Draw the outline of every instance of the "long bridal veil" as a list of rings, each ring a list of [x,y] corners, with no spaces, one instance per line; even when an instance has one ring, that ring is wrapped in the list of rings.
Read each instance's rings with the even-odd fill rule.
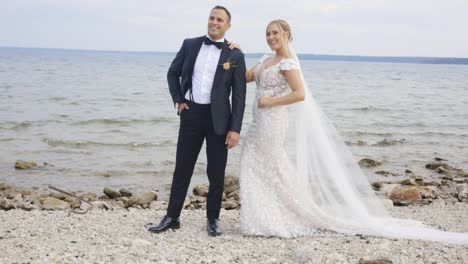
[[[355,160],[337,131],[318,105],[306,83],[300,68],[302,81],[305,86],[305,100],[291,106],[295,129],[295,151],[296,173],[293,179],[297,188],[294,195],[304,202],[304,209],[314,215],[315,223],[318,219],[320,226],[334,231],[353,234],[363,234],[388,237],[429,240],[460,244],[468,244],[468,233],[446,232],[429,227],[417,221],[406,219],[399,219],[391,217],[387,210],[372,189],[367,178]],[[290,42],[290,48],[296,61],[300,66],[300,62]]]

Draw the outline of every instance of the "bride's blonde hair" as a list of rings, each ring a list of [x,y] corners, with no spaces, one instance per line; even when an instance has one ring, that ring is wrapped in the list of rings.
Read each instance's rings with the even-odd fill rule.
[[[289,57],[291,54],[291,52],[289,48],[289,42],[293,41],[292,40],[292,37],[291,28],[288,22],[282,19],[277,19],[273,20],[268,23],[267,27],[267,29],[270,25],[275,24],[279,27],[281,35],[281,39],[283,43],[284,47],[285,46]]]
[[[280,32],[285,34],[287,38],[288,41],[292,41],[291,27],[290,26],[288,22],[282,19],[278,19],[270,21],[267,27],[271,25],[271,24],[275,24],[279,26],[280,30]]]

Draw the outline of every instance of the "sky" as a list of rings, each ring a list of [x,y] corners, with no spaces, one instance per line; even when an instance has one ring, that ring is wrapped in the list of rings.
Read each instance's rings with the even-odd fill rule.
[[[333,55],[396,56],[468,57],[468,0],[344,0],[340,1],[326,0],[252,0],[246,1],[166,0],[3,0],[0,6],[0,46],[109,50],[140,51],[161,51],[174,52],[179,49],[184,38],[195,37],[206,34],[208,16],[212,7],[216,5],[226,6],[232,14],[231,28],[227,33],[226,38],[240,44],[243,51],[249,53],[270,52],[265,40],[265,28],[269,21],[279,18],[287,20],[292,26],[293,42],[298,53],[328,54]]]

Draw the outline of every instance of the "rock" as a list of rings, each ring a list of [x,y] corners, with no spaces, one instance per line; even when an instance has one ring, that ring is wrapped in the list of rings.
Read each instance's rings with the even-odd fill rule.
[[[43,201],[42,206],[45,210],[64,210],[69,209],[71,208],[70,204],[64,201],[52,197],[48,197]]]
[[[409,179],[406,179],[399,182],[401,185],[417,185],[417,184]]]
[[[84,200],[84,201],[93,202],[91,201],[96,201],[97,199],[97,195],[94,193],[88,192],[90,193],[86,193],[80,196],[80,198]]]
[[[152,201],[149,206],[150,209],[157,210],[167,210],[168,206],[168,202],[166,201]]]
[[[37,167],[37,163],[33,161],[29,161],[17,160],[15,164],[15,169],[26,170],[26,169],[30,169],[36,167]]]
[[[50,194],[50,198],[51,197],[61,200],[65,200],[67,196],[66,194],[58,192],[54,192]]]
[[[76,198],[71,196],[68,196],[63,200],[69,203],[71,207],[71,208],[75,209],[73,208],[79,208],[81,204],[81,201],[80,200]]]
[[[445,174],[447,177],[444,178],[453,179],[453,172],[450,170],[444,168],[444,167],[441,166],[437,168],[434,170],[440,174]]]
[[[408,169],[406,169],[405,172],[406,174],[410,174],[414,172]]]
[[[230,192],[227,196],[228,199],[234,199],[235,201],[239,201],[240,199],[240,190],[235,190],[237,191]]]
[[[454,178],[452,181],[456,183],[468,183],[468,179],[464,178]]]
[[[233,200],[230,200],[222,202],[221,207],[222,208],[227,209],[225,210],[230,210],[238,208],[238,204],[234,201]]]
[[[425,199],[435,199],[437,198],[436,191],[438,189],[432,186],[428,186],[430,187],[419,188],[420,193],[422,198]]]
[[[15,206],[11,200],[4,197],[0,197],[0,209],[5,210],[15,209]]]
[[[187,196],[184,201],[183,208],[187,208],[191,203],[189,198]]]
[[[403,205],[412,203],[421,202],[422,201],[422,197],[418,187],[410,186],[403,186],[399,187],[396,187],[392,190],[390,194],[390,198],[394,203],[396,205]]]
[[[382,193],[386,195],[390,195],[390,194],[393,190],[395,188],[401,186],[400,184],[390,183],[384,183],[386,184],[382,184],[379,190]]]
[[[393,262],[391,260],[387,259],[381,259],[369,260],[365,260],[362,258],[361,258],[358,263],[361,264],[392,264]]]
[[[369,158],[364,158],[362,159],[358,162],[361,167],[373,167],[380,166],[381,164],[381,162],[376,161]]]
[[[424,180],[422,176],[417,176],[414,178],[415,182],[417,182],[419,184],[424,183]]]
[[[146,192],[130,197],[128,201],[127,206],[133,206],[138,205],[142,206],[145,205],[149,205],[152,201],[157,200],[157,195],[155,192],[149,191],[151,192]]]
[[[97,171],[96,176],[100,176],[108,178],[112,176],[111,173],[107,172],[98,172]]]
[[[390,175],[394,176],[398,176],[398,174],[383,170],[380,170],[373,173],[386,176]]]
[[[104,203],[110,207],[109,211],[110,210],[112,210],[118,208],[125,208],[130,209],[130,208],[126,206],[126,205],[123,201],[113,200],[109,200]],[[127,199],[129,198],[125,197],[123,198],[127,198]]]
[[[239,180],[239,178],[234,176],[226,176],[224,182],[224,192],[227,194],[240,189]]]
[[[12,188],[13,189],[8,189],[2,192],[1,195],[2,196],[8,199],[13,199],[18,193],[18,191],[17,190]]]
[[[128,205],[129,199],[131,198],[127,197],[119,197],[121,198],[117,198],[116,201],[119,201],[122,202],[125,206],[126,204],[126,208],[127,207],[132,205]]]
[[[106,196],[110,199],[113,199],[121,197],[121,194],[118,192],[114,190],[109,187],[105,187],[103,191]]]
[[[200,196],[195,196],[197,195],[189,197],[192,203],[205,203],[206,201],[206,197]]]
[[[7,190],[7,189],[11,189],[12,187],[7,184],[3,182],[0,182],[0,191]]]
[[[34,194],[32,195],[27,195],[23,196],[23,203],[18,207],[21,209],[29,211],[32,210],[38,210],[42,209],[42,206],[38,196],[34,196]]]
[[[378,182],[373,182],[371,185],[372,189],[376,191],[379,191],[381,189],[382,185],[382,183]]]
[[[119,192],[122,196],[127,197],[131,197],[133,195],[131,191],[130,193],[130,191],[125,189],[121,189],[120,191],[119,189]]]
[[[194,186],[193,193],[195,195],[202,196],[206,197],[208,195],[209,187],[205,184],[201,184],[203,185],[199,185],[195,187]]]
[[[432,170],[435,170],[440,167],[441,167],[446,170],[461,171],[463,170],[457,169],[455,168],[450,166],[446,163],[442,162],[433,162],[428,164],[427,165],[426,163],[425,168]]]
[[[464,184],[458,184],[456,185],[457,197],[460,202],[468,202],[468,184],[466,183],[462,183]]]

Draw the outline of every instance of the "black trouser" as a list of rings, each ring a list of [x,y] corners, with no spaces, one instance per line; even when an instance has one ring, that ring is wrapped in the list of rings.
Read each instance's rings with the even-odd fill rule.
[[[184,109],[180,115],[180,124],[177,148],[175,171],[174,171],[167,215],[172,218],[178,218],[180,215],[197,159],[205,138],[206,138],[207,166],[207,173],[209,181],[209,193],[207,199],[207,217],[210,219],[218,219],[221,205],[224,186],[225,169],[227,161],[228,152],[225,143],[226,135],[218,135],[214,132],[211,115],[210,105],[200,104],[189,102],[189,109]]]

